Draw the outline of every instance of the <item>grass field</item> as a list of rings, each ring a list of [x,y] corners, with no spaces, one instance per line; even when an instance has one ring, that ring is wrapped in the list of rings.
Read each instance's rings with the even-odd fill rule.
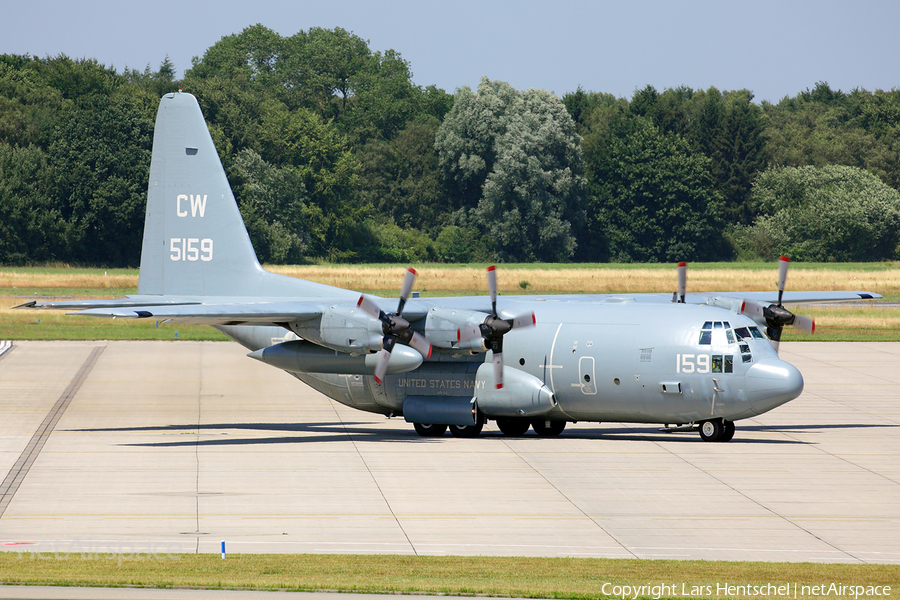
[[[207,326],[158,325],[154,322],[128,322],[69,317],[58,311],[13,311],[9,308],[32,299],[76,299],[117,297],[137,292],[138,270],[73,269],[62,266],[49,268],[0,268],[0,339],[36,339],[225,340],[222,335]],[[500,294],[671,293],[677,286],[673,265],[540,264],[536,265],[503,265],[499,272]],[[850,306],[810,306],[799,310],[817,319],[817,333],[813,338],[786,328],[784,340],[900,341],[900,308],[879,308],[867,302]],[[882,294],[887,301],[900,302],[900,263],[811,264],[793,264],[787,288],[793,290],[866,290]],[[313,265],[305,266],[272,266],[270,270],[286,275],[383,296],[396,295],[405,267],[394,265]],[[777,266],[769,263],[701,263],[689,265],[688,291],[749,291],[774,289],[777,285]],[[414,265],[419,273],[415,288],[423,296],[486,294],[484,265],[449,265]]]
[[[812,593],[811,586],[833,583],[850,586],[879,586],[883,597],[897,597],[900,581],[900,565],[870,565],[696,561],[507,557],[426,557],[387,555],[231,555],[223,561],[218,555],[148,555],[32,554],[26,551],[0,553],[0,581],[10,584],[133,586],[144,587],[326,591],[546,598],[589,598],[612,597],[643,598],[813,598],[817,597],[848,598],[851,594]],[[760,593],[751,586],[788,586],[789,594]],[[621,586],[648,587],[624,594]],[[883,586],[892,587],[885,595]]]

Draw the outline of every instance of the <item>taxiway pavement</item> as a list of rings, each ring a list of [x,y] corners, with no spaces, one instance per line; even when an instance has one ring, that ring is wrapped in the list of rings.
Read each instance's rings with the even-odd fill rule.
[[[229,553],[373,553],[617,557],[736,560],[900,563],[900,343],[784,343],[781,355],[802,371],[807,384],[803,396],[758,418],[738,422],[734,441],[725,444],[703,443],[696,433],[662,433],[654,426],[584,423],[570,425],[560,438],[504,438],[491,422],[478,439],[420,438],[403,419],[390,420],[339,405],[278,370],[247,358],[237,343],[170,342],[17,342],[0,360],[0,476],[5,476],[0,507],[0,548],[13,552],[157,554],[193,552],[218,553],[223,539]]]

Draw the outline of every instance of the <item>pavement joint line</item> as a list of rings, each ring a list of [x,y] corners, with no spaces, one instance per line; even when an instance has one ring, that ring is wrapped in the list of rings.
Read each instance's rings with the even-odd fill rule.
[[[368,464],[353,435],[347,428],[339,412],[332,407],[336,416],[345,432],[349,438],[352,445],[358,456],[372,480],[383,500],[393,520],[397,525],[410,547],[414,555],[418,556],[419,554],[415,544],[413,543],[391,504],[378,481],[374,473]]]
[[[79,370],[51,409],[14,464],[0,486],[0,518],[2,518],[19,487],[31,468],[52,432],[73,398],[78,393],[106,346],[96,346],[91,352]]]
[[[861,563],[866,564],[867,562],[850,551],[844,550],[836,546],[822,537],[796,522],[788,516],[780,513],[744,491],[736,489],[735,487],[706,469],[689,460],[686,456],[676,455],[668,450],[666,450],[687,464],[739,495],[780,519],[826,545],[831,547],[835,552],[843,554]],[[759,422],[755,419],[747,419],[755,423]],[[657,440],[653,442],[662,447]]]
[[[596,518],[590,515],[570,498],[561,490],[549,480],[545,474],[531,464],[524,455],[513,448],[506,439],[504,443],[515,456],[531,469],[531,471],[538,475],[572,506],[597,526],[605,534],[617,544],[626,552],[634,558],[638,558],[634,551],[621,542],[616,536],[601,525]]]

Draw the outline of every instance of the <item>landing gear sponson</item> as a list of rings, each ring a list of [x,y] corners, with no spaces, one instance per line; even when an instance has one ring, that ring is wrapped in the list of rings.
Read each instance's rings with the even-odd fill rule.
[[[510,437],[519,437],[525,435],[531,427],[539,437],[554,437],[560,435],[566,427],[566,421],[558,420],[520,418],[516,417],[496,418],[497,427],[504,435]],[[440,437],[449,429],[453,436],[463,438],[470,438],[478,436],[484,428],[485,418],[481,415],[477,424],[467,426],[414,423],[415,430],[422,437]],[[708,442],[726,442],[731,441],[735,433],[735,426],[733,422],[722,419],[711,419],[699,423],[698,431],[702,440]],[[683,431],[683,427],[673,428],[667,427],[660,431],[670,432],[675,431]]]

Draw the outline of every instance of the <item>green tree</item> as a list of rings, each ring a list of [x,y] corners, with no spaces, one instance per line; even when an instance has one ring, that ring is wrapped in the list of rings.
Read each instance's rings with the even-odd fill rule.
[[[279,111],[264,114],[263,139],[277,165],[293,169],[307,194],[306,229],[309,235],[310,247],[314,255],[341,258],[352,258],[355,232],[369,213],[369,207],[359,202],[357,193],[359,164],[346,139],[330,122],[326,122],[313,112],[302,108],[290,113]]]
[[[372,140],[356,154],[361,163],[360,192],[363,201],[373,206],[378,213],[403,228],[417,229],[433,235],[439,232],[445,218],[446,209],[444,201],[445,193],[441,183],[437,155],[434,149],[435,136],[441,122],[433,116],[425,116],[410,122],[393,140]]]
[[[77,107],[67,112],[62,119],[48,153],[48,161],[55,187],[54,194],[62,217],[67,223],[66,241],[71,255],[84,262],[114,266],[135,266],[139,262],[152,137],[153,124],[125,101],[115,101],[104,95],[91,95],[80,100]]]
[[[303,262],[308,244],[306,224],[308,217],[308,199],[302,176],[292,167],[279,168],[265,162],[257,153],[250,149],[244,149],[234,158],[235,169],[239,176],[234,185],[242,215],[260,262],[282,264],[297,264]]]
[[[900,188],[900,96],[900,90],[868,92],[858,89],[848,93],[833,89],[825,82],[818,82],[814,89],[802,92],[794,98],[785,98],[776,105],[763,104],[768,119],[765,131],[767,155],[772,166],[808,166],[847,165],[869,170],[895,189]]]
[[[747,90],[732,91],[720,95],[714,87],[705,93],[708,120],[701,121],[708,129],[701,129],[698,146],[711,160],[711,172],[717,188],[722,196],[722,217],[726,222],[748,224],[754,218],[749,200],[753,177],[765,167],[764,138],[764,115],[760,107],[752,103],[753,94]]]
[[[0,264],[21,264],[57,260],[65,256],[62,243],[65,226],[50,194],[49,174],[44,153],[35,146],[18,147],[0,141]]]
[[[720,200],[709,174],[709,159],[692,151],[684,139],[676,135],[664,136],[656,126],[643,116],[615,121],[601,135],[589,135],[585,141],[591,199],[589,235],[605,242],[596,246],[597,251],[606,253],[591,259],[605,258],[625,262],[647,262],[689,260],[710,260],[721,258],[724,251],[718,205]]]
[[[458,90],[456,102],[438,132],[435,144],[444,176],[451,186],[455,199],[453,206],[460,209],[468,221],[490,239],[497,257],[509,261],[559,261],[571,258],[576,245],[571,221],[579,218],[584,195],[580,141],[574,123],[559,98],[543,90],[530,90],[520,93],[506,83],[483,78],[475,94],[467,86]]]
[[[760,174],[754,185],[752,196],[760,215],[752,227],[740,231],[739,240],[763,258],[770,259],[783,254],[797,260],[822,261],[865,261],[900,258],[900,192],[889,187],[873,174],[854,167],[831,165],[823,167],[786,167],[770,169]]]

